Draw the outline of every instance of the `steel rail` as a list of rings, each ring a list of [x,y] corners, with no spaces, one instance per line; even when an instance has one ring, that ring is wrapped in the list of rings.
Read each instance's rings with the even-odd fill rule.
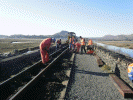
[[[40,63],[41,63],[42,60],[39,60],[39,61],[35,63],[26,69],[18,73],[14,76],[6,80],[1,83],[0,82],[0,86],[1,86],[7,82],[15,78],[19,75],[20,75],[26,71],[30,69],[36,65]],[[51,55],[50,53],[50,57],[62,50],[63,49],[61,49],[57,50],[57,51],[52,53]],[[66,46],[62,47],[65,48],[66,48]]]
[[[68,48],[66,49],[58,56],[52,61],[49,65],[39,72],[39,74],[38,74],[31,80],[23,87],[14,95],[9,99],[13,100],[19,98],[19,96],[23,94],[27,89],[28,88],[34,84],[38,82],[37,81],[41,75],[49,69],[64,53],[67,53],[65,52],[69,49]]]
[[[36,66],[41,63],[41,60],[39,60],[39,61],[35,63],[26,69],[18,73],[14,76],[6,80],[0,84],[1,92],[1,96],[0,97],[4,99],[7,98],[8,98],[8,96],[12,95],[9,93],[6,98],[5,96],[4,95],[6,92],[7,91],[8,93],[7,89],[9,88],[9,91],[11,89],[10,84],[11,86],[10,82],[12,82],[17,79],[24,74],[26,74],[24,73],[28,71],[33,69],[30,68],[34,68],[32,67]],[[62,51],[62,49],[67,48],[66,44],[65,46],[60,49],[57,50],[51,54],[50,53],[50,57],[53,56],[58,53]],[[45,65],[43,68],[46,67]],[[39,73],[39,72],[38,71],[38,73]],[[31,80],[31,79],[30,78],[30,80]],[[18,80],[18,82],[19,82],[19,81]],[[14,91],[14,90],[13,89],[13,91]],[[12,91],[12,93],[13,93],[13,92]],[[5,89],[6,89],[6,90],[5,90]]]

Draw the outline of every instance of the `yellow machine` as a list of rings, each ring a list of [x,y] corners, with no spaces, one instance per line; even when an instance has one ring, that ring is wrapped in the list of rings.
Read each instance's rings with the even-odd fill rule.
[[[69,32],[68,35],[67,43],[69,43],[69,39],[73,37],[75,37],[76,40],[76,34],[73,32]]]

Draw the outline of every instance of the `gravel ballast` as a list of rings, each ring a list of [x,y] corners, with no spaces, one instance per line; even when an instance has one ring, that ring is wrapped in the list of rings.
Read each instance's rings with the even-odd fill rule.
[[[71,79],[69,81],[68,88],[67,86],[67,91],[66,95],[65,100],[130,100],[128,99],[124,99],[124,98],[117,89],[114,85],[109,78],[109,74],[105,72],[104,72],[98,67],[96,59],[93,55],[83,54],[76,54],[74,65],[72,69],[71,75]]]

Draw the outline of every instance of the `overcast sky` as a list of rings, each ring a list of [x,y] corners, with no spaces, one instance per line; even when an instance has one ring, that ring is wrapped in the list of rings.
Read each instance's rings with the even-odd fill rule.
[[[0,35],[11,35],[15,34],[32,35],[51,35],[56,33],[62,31],[62,30],[75,32],[78,36],[89,37],[99,37],[110,34],[111,35],[119,35],[123,34],[128,35],[133,34],[133,0],[46,0],[0,0]]]

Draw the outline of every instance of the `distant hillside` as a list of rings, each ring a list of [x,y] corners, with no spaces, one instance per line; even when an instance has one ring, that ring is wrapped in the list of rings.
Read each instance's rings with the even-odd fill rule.
[[[8,36],[4,35],[0,35],[0,38],[8,38]]]
[[[112,40],[116,37],[112,35],[106,35],[100,39],[107,40]]]
[[[51,38],[63,38],[61,39],[67,38],[67,35],[68,31],[63,31],[56,33],[53,35],[38,35],[40,36],[36,35],[24,35],[20,34],[8,36],[4,35],[0,35],[0,38],[33,38],[38,39]]]
[[[56,33],[53,35],[52,36],[52,37],[59,38],[67,38],[68,31],[62,31],[58,33]]]
[[[129,35],[116,35],[118,36],[110,35],[106,35],[98,39],[98,40],[102,40],[113,41],[133,41],[133,34]]]
[[[50,37],[52,37],[47,35],[47,36],[42,35],[36,36],[38,35],[12,35],[8,37],[11,38],[29,38],[42,39]]]
[[[36,35],[20,35],[22,34],[16,35],[7,36],[5,35],[0,35],[0,38],[33,38],[37,39],[52,38],[56,38],[67,39],[67,35],[68,31],[63,31],[56,33],[52,35],[38,35],[40,36]],[[102,37],[91,37],[92,40],[96,40],[109,41],[133,41],[133,34],[129,35],[116,35],[118,36],[110,35],[106,35]]]
[[[126,36],[128,39],[133,41],[133,34],[129,35],[126,35]]]

